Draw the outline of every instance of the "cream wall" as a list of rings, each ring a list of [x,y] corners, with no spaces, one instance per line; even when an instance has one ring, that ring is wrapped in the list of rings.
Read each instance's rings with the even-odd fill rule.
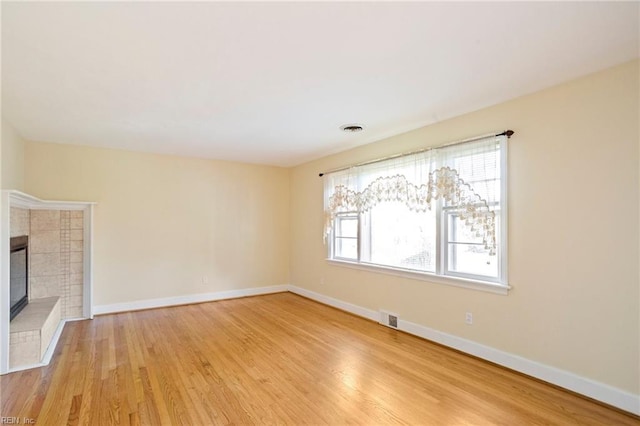
[[[98,305],[283,284],[288,283],[289,253],[289,170],[281,168],[57,144],[27,142],[25,192],[40,198],[98,202],[94,214],[94,304]]]
[[[2,117],[1,126],[0,161],[1,165],[0,170],[0,189],[6,189],[23,190],[24,186],[24,150],[25,142],[11,125]]]
[[[291,172],[291,284],[373,310],[386,309],[398,313],[403,319],[573,373],[634,394],[640,394],[640,308],[638,257],[639,214],[638,165],[639,151],[638,62],[636,61],[531,95],[296,167]],[[391,154],[507,129],[515,130],[509,148],[509,282],[514,289],[506,296],[329,265],[322,239],[323,217],[323,187],[319,172]],[[474,325],[464,325],[465,312],[473,312]]]
[[[25,143],[12,136],[6,137],[3,121],[2,188],[25,174],[23,191],[44,199],[97,201],[94,230],[94,304],[100,305],[289,283],[373,310],[384,308],[401,314],[400,318],[586,377],[634,394],[640,394],[639,191],[638,61],[509,102],[287,170],[279,168],[55,144],[26,142],[24,169],[19,161],[5,161],[5,139]],[[517,132],[510,142],[509,237],[509,276],[513,291],[504,296],[327,265],[322,240],[322,184],[318,172],[378,157],[508,128]],[[474,326],[464,325],[464,312],[474,312]]]

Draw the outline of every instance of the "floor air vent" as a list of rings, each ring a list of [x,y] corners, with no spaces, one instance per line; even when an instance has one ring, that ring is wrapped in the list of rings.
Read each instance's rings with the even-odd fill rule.
[[[386,326],[393,328],[398,328],[398,321],[399,317],[397,314],[382,310],[380,310],[380,323]]]

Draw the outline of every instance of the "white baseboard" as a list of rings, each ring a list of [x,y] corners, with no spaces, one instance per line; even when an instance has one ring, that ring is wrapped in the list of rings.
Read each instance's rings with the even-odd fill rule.
[[[378,322],[380,316],[378,312],[365,308],[327,296],[302,288],[291,285],[289,285],[288,290],[293,293],[300,295],[319,302],[354,314],[371,320],[377,322]]]
[[[251,296],[282,292],[288,291],[288,285],[277,285],[275,286],[261,287],[224,291],[209,293],[204,293],[164,298],[150,299],[106,305],[98,305],[93,307],[93,311],[94,315],[106,314],[131,311],[156,308],[198,303]]]
[[[58,342],[60,338],[64,328],[67,322],[76,320],[67,319],[69,320],[61,320],[57,327],[41,362],[44,365],[48,365],[52,358],[56,348]]]
[[[636,415],[640,415],[640,395],[635,395],[608,385],[588,379],[570,372],[546,365],[506,352],[414,323],[400,319],[398,325],[399,330],[409,333],[483,359],[561,387],[605,403]],[[378,312],[295,286],[289,284],[288,291],[371,320],[378,322],[380,317]]]

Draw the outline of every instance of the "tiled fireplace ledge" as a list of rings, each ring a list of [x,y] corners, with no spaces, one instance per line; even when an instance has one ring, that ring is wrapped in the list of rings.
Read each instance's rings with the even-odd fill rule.
[[[61,309],[60,296],[37,299],[32,299],[29,303],[10,323],[10,338],[9,367],[14,370],[39,364],[43,359],[48,348],[61,321]]]
[[[40,210],[63,211],[81,211],[83,224],[78,239],[84,254],[79,265],[78,271],[81,275],[77,278],[82,280],[82,295],[78,302],[82,302],[81,318],[93,318],[92,289],[92,224],[93,210],[95,203],[91,202],[65,201],[56,201],[42,200],[22,192],[11,190],[2,190],[0,197],[0,302],[0,356],[0,375],[20,369],[19,367],[10,369],[9,365],[10,351],[10,319],[9,292],[10,280],[9,276],[10,254],[10,248],[11,208],[22,209],[31,211]],[[64,318],[52,327],[55,331],[48,353],[54,348],[63,326],[66,321],[79,318]],[[31,365],[26,368],[47,364],[46,357],[42,360],[42,347],[38,346],[37,355],[41,360],[39,364]],[[25,337],[28,333],[21,337]]]

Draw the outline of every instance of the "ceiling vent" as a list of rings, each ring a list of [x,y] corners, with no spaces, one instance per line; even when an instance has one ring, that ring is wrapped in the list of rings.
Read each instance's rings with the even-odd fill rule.
[[[362,131],[364,129],[362,125],[356,124],[346,124],[342,126],[341,125],[340,129],[345,132],[348,132],[353,133]]]

